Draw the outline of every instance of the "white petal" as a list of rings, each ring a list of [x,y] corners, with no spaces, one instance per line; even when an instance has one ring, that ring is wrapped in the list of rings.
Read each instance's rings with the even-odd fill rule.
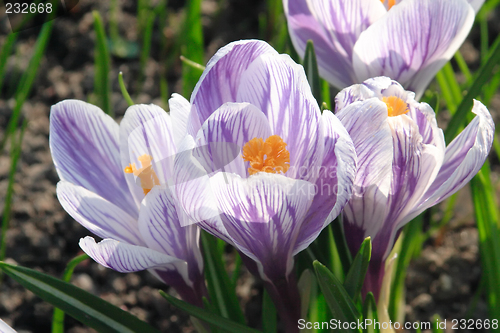
[[[415,92],[418,99],[430,81],[441,67],[453,56],[465,39],[472,26],[474,19],[474,9],[464,0],[406,0],[391,8],[388,14],[372,25],[361,34],[354,47],[353,64],[359,82],[371,77],[384,75],[398,81],[406,88]]]
[[[189,101],[182,96],[174,92],[168,102],[169,104],[170,115],[172,120],[172,125],[174,140],[176,145],[178,145],[187,132],[189,115],[191,108]]]
[[[117,123],[96,106],[78,100],[66,100],[51,107],[50,122],[50,147],[55,166],[61,180],[66,180],[74,184],[79,185],[105,198],[134,216],[136,212],[133,206],[133,199],[127,189],[119,154],[119,128]]]
[[[98,243],[95,242],[94,238],[88,236],[79,240],[79,244],[83,251],[89,255],[93,259],[100,264],[108,268],[124,273],[140,271],[145,269],[167,267],[182,262],[181,260],[141,246],[132,245],[111,239],[105,239]]]
[[[140,237],[136,219],[131,216],[117,206],[96,194],[84,188],[65,181],[60,181],[57,185],[57,195],[61,204],[68,214],[83,226],[93,233],[103,238],[111,238],[138,245],[143,245],[143,241]]]

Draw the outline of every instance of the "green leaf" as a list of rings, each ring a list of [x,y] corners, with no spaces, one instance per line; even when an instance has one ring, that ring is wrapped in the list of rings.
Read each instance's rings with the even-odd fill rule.
[[[142,333],[147,332],[160,332],[127,312],[107,302],[102,299],[72,285],[48,275],[28,268],[7,264],[0,261],[0,267],[5,273],[45,301],[59,308],[74,318],[86,325],[100,332],[138,332]]]
[[[361,291],[369,264],[371,256],[371,252],[372,246],[370,237],[367,237],[362,243],[359,251],[354,259],[350,269],[345,279],[344,286],[347,293],[351,298],[355,300]]]
[[[88,259],[90,257],[86,254],[82,254],[72,259],[68,264],[63,274],[63,281],[70,282],[74,270],[77,265],[83,261]],[[64,320],[65,312],[60,309],[56,307],[54,310],[52,324],[52,333],[64,333]]]
[[[3,149],[9,135],[16,129],[23,104],[30,94],[42,58],[51,35],[54,20],[44,23],[41,30],[34,48],[34,52],[27,69],[23,75],[15,93],[15,105],[2,141],[0,145],[0,149]]]
[[[188,0],[186,7],[187,12],[184,27],[184,34],[183,43],[181,47],[182,54],[187,58],[197,63],[204,63],[204,49],[203,34],[201,20],[201,0]],[[188,98],[192,92],[201,75],[200,71],[190,66],[183,66],[182,67],[183,91],[183,95]]]
[[[128,105],[130,106],[134,105],[134,103],[129,94],[125,86],[125,84],[123,78],[123,74],[120,70],[118,80],[119,78],[119,83],[122,94]]]
[[[25,130],[27,126],[27,120],[25,119],[22,126],[20,132],[19,137],[16,141],[14,133],[11,135],[13,136],[10,154],[11,163],[9,171],[8,183],[6,193],[2,215],[1,237],[0,254],[0,262],[5,258],[7,241],[6,240],[7,230],[9,229],[9,225],[11,213],[11,209],[12,199],[14,193],[14,189],[15,177],[17,169],[17,165],[21,154],[22,148],[22,143],[24,135]],[[0,275],[0,281],[1,279],[1,273]]]
[[[363,304],[363,317],[365,324],[367,320],[371,320],[372,323],[378,322],[378,318],[376,302],[372,292],[368,292],[365,298],[365,300]],[[375,325],[366,325],[364,331],[364,332],[369,333],[379,333],[380,331],[380,327]]]
[[[355,322],[361,317],[354,303],[338,279],[323,265],[316,260],[313,264],[315,269],[318,282],[327,303],[328,304],[334,318],[343,322]],[[344,332],[360,332],[356,329],[349,329]]]
[[[490,179],[490,167],[487,160],[486,163],[475,177],[470,182],[471,193],[478,230],[482,268],[484,272],[489,272],[483,276],[487,281],[486,295],[489,306],[489,315],[491,319],[500,318],[500,284],[497,282],[500,281],[500,244],[498,240],[500,239],[500,232],[498,228],[498,213],[497,209],[495,191]]]
[[[446,129],[445,134],[446,141],[447,143],[451,142],[456,135],[460,127],[465,122],[466,118],[472,107],[473,102],[473,98],[477,97],[481,92],[484,86],[494,73],[494,68],[500,61],[500,43],[495,43],[496,45],[487,61],[483,64],[479,70],[476,78],[470,87],[466,95],[458,106]],[[500,40],[500,36],[496,38],[498,42]]]
[[[223,253],[217,244],[217,239],[203,231],[201,234],[204,259],[205,263],[205,272],[211,301],[222,317],[229,318],[238,323],[245,324],[245,319],[240,306],[234,289],[229,287],[232,286],[231,281],[227,273],[223,260]]]
[[[205,321],[210,324],[220,328],[227,332],[242,333],[259,333],[259,331],[240,324],[225,318],[217,314],[209,312],[207,310],[200,308],[178,299],[171,296],[160,290],[160,294],[165,298],[173,305],[185,311],[191,315]]]
[[[273,333],[277,332],[277,312],[273,302],[266,290],[265,289],[263,294],[262,315],[262,329],[264,333]]]
[[[303,64],[307,78],[313,94],[318,103],[318,105],[322,105],[323,99],[322,101],[321,93],[322,89],[321,89],[319,73],[318,68],[317,61],[314,49],[314,45],[312,40],[308,40],[307,43],[304,57]]]
[[[114,115],[111,104],[111,87],[109,78],[110,66],[110,61],[111,63],[106,36],[101,16],[98,11],[94,10],[92,13],[94,18],[94,27],[96,34],[95,61],[94,94],[99,97],[99,103],[104,112],[112,116]]]
[[[391,318],[400,318],[400,312],[405,310],[401,305],[405,303],[405,282],[407,269],[416,251],[421,248],[422,243],[425,239],[422,232],[423,224],[423,213],[407,224],[403,230],[403,236],[401,249],[395,263],[397,265],[395,271],[391,288],[391,302],[389,302],[388,310]]]

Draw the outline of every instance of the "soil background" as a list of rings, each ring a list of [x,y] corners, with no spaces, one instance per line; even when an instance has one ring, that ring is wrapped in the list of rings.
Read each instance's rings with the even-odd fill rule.
[[[82,252],[78,245],[79,238],[91,234],[65,213],[57,200],[55,186],[58,181],[49,150],[49,118],[50,106],[64,99],[88,100],[93,90],[94,78],[94,36],[92,10],[99,10],[106,24],[109,17],[109,1],[81,0],[71,13],[55,20],[52,34],[31,93],[22,110],[22,116],[29,121],[25,134],[15,182],[10,228],[7,233],[7,261],[60,277],[68,261]],[[448,320],[466,318],[487,319],[487,307],[483,296],[480,292],[481,271],[478,244],[478,236],[467,190],[462,190],[452,222],[426,240],[419,257],[412,262],[407,277],[407,297],[404,311],[407,321],[431,321],[435,313]],[[175,293],[147,272],[120,274],[88,260],[75,269],[72,283],[128,311],[164,332],[194,332],[187,315],[169,305],[158,293],[157,288]],[[160,60],[160,35],[178,37],[184,12],[184,0],[170,0],[168,4],[168,25],[161,31],[154,27],[151,54],[146,66],[142,89],[136,90],[136,83],[139,79],[140,63],[138,57],[124,58],[113,56],[110,76],[112,84],[112,104],[118,122],[127,108],[118,85],[118,72],[122,70],[127,87],[136,103],[154,103],[166,108],[160,97],[160,75],[167,75],[169,93],[181,92],[181,62],[176,58],[169,62],[168,69]],[[259,20],[266,12],[266,2],[262,0],[204,0],[202,6],[206,61],[221,47],[234,40],[263,37],[259,34]],[[7,277],[0,285],[0,317],[20,332],[50,332],[53,307]],[[9,61],[3,88],[0,92],[0,137],[3,138],[14,106],[13,94],[23,73],[27,68],[40,27],[21,31]],[[260,328],[262,285],[242,269],[237,291],[251,327]],[[130,0],[119,0],[119,34],[130,42],[138,42],[137,27],[137,2]],[[479,67],[479,31],[476,25],[461,50],[472,69]],[[3,211],[10,164],[10,148],[8,144],[6,150],[0,153],[0,210]],[[72,333],[95,332],[66,315],[66,330]],[[4,8],[0,7],[0,46],[4,43],[10,30]],[[497,12],[489,19],[490,41],[494,39],[500,30],[500,20]],[[500,108],[500,97],[496,96],[490,109],[495,116]],[[437,207],[430,214],[437,221],[443,214]],[[498,161],[492,159],[494,177],[498,175]],[[445,115],[437,121],[443,128],[447,120]],[[228,253],[228,263],[232,256]]]

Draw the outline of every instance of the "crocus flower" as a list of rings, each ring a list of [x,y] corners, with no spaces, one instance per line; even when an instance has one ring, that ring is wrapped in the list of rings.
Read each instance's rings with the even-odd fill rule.
[[[191,97],[190,104],[186,100],[181,110],[170,109],[181,114],[189,114],[185,124],[188,134],[180,145],[186,153],[179,153],[175,162],[176,188],[181,206],[205,230],[235,246],[243,256],[248,268],[254,273],[261,276],[289,332],[297,332],[297,321],[300,317],[300,304],[293,272],[294,262],[293,256],[307,247],[325,226],[336,217],[350,196],[355,170],[355,155],[351,139],[336,117],[329,111],[322,114],[308,84],[303,68],[286,55],[280,55],[264,41],[249,40],[232,43],[220,49],[209,62]],[[219,159],[228,156],[229,162],[221,168]]]
[[[400,84],[386,77],[377,77],[342,90],[336,97],[336,114],[351,136],[358,156],[358,171],[352,197],[343,210],[343,221],[347,241],[352,251],[356,253],[364,237],[371,236],[373,246],[371,262],[365,283],[365,291],[373,291],[377,298],[384,273],[384,262],[391,250],[399,230],[408,222],[426,209],[442,201],[463,187],[481,168],[491,148],[494,134],[494,123],[486,107],[476,100],[471,111],[477,115],[470,123],[450,144],[446,146],[443,133],[437,124],[434,112],[428,104],[415,102],[413,92],[405,91]]]
[[[203,264],[199,246],[199,231],[195,225],[181,227],[181,221],[188,218],[176,209],[176,198],[167,186],[168,177],[172,177],[172,156],[176,153],[175,142],[180,134],[173,130],[170,116],[157,105],[137,105],[130,107],[119,125],[110,117],[97,107],[81,101],[67,100],[53,106],[50,115],[50,147],[56,169],[61,180],[57,185],[57,196],[64,209],[83,226],[103,240],[97,244],[91,236],[80,239],[80,246],[89,256],[102,265],[120,272],[133,272],[147,269],[161,280],[174,288],[184,300],[201,306],[205,289],[203,275]]]
[[[453,55],[464,41],[473,24],[475,13],[481,6],[484,0],[322,0],[283,0],[291,38],[297,52],[303,57],[305,52],[306,44],[309,39],[314,42],[320,73],[329,83],[340,89],[376,76],[387,76],[399,82],[406,88],[415,92],[418,98],[436,73]]]

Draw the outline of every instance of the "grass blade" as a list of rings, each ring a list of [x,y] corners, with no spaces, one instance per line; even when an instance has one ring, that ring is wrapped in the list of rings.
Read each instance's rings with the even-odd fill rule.
[[[94,10],[93,12],[94,22],[94,27],[96,34],[95,63],[94,93],[99,99],[99,104],[105,113],[114,116],[114,113],[111,106],[111,89],[109,77],[110,67],[110,62],[111,62],[104,28],[101,17],[98,11]]]
[[[119,72],[119,78],[118,76],[120,88],[123,96],[129,106],[135,105],[129,94],[125,86],[125,84],[123,78],[123,73],[121,72]]]
[[[355,322],[361,317],[355,305],[338,279],[323,265],[316,260],[313,264],[315,269],[318,282],[327,303],[328,304],[334,318],[339,320],[342,322]],[[359,332],[354,329],[343,330],[346,332]]]
[[[74,270],[77,265],[90,257],[86,254],[82,254],[72,259],[68,264],[63,274],[63,278],[62,280],[66,282],[70,282]],[[64,333],[64,318],[65,314],[62,310],[58,308],[54,308],[53,318],[52,323],[52,333]]]
[[[370,237],[367,237],[361,245],[360,249],[354,259],[350,269],[347,274],[344,283],[344,287],[348,295],[355,301],[357,297],[360,294],[369,264],[371,256],[371,252],[372,246]]]
[[[209,292],[211,301],[222,317],[229,318],[238,323],[245,324],[245,319],[236,296],[234,289],[228,288],[228,286],[231,286],[231,281],[226,271],[222,257],[223,253],[219,248],[217,244],[217,239],[205,232],[201,232],[202,244],[205,263],[206,267],[205,269]]]
[[[23,75],[15,93],[15,105],[5,133],[6,133],[0,145],[0,151],[4,148],[6,142],[9,134],[13,132],[17,126],[22,107],[25,101],[29,95],[37,73],[42,58],[50,37],[54,21],[52,20],[43,25],[34,48],[34,52],[27,69]]]
[[[266,290],[264,290],[263,298],[262,311],[262,327],[263,333],[273,333],[277,332],[277,312],[273,302]]]
[[[22,126],[21,131],[19,137],[17,141],[13,139],[11,146],[11,166],[9,172],[9,179],[6,194],[4,208],[2,216],[1,238],[0,253],[0,261],[4,260],[6,253],[6,234],[9,227],[10,218],[11,214],[11,210],[12,198],[14,190],[15,175],[22,148],[22,142],[24,134],[25,129],[27,125],[27,121],[25,120]],[[14,137],[14,134],[11,135]]]
[[[181,46],[182,54],[187,58],[196,63],[204,63],[204,55],[203,51],[204,49],[203,34],[201,20],[201,0],[187,0],[187,13],[184,25],[184,32],[183,45]],[[183,95],[188,98],[193,90],[201,75],[200,71],[190,66],[182,66],[183,90]]]
[[[84,324],[100,332],[132,333],[133,332],[141,333],[148,332],[154,333],[159,331],[127,312],[107,302],[102,299],[72,285],[48,275],[25,267],[11,265],[6,263],[0,262],[0,268],[8,275],[29,290],[47,302],[61,309],[74,318],[80,321]]]
[[[320,80],[317,61],[314,49],[314,45],[312,40],[308,40],[307,43],[304,57],[303,64],[307,77],[310,86],[313,94],[318,103],[318,105],[322,105],[323,100],[321,95],[322,89],[321,90]]]
[[[500,43],[496,43],[496,45],[487,61],[481,67],[476,78],[470,87],[465,97],[462,99],[448,125],[445,132],[445,137],[448,144],[456,135],[460,127],[464,123],[467,116],[472,107],[473,99],[479,95],[487,81],[490,79],[494,72],[494,68],[500,61]],[[500,36],[496,38],[500,41]]]
[[[202,308],[197,307],[188,303],[173,297],[160,290],[160,294],[165,298],[173,305],[185,311],[191,315],[195,317],[205,321],[210,324],[220,328],[227,332],[238,333],[259,333],[259,331],[240,324],[232,321],[221,316],[217,314],[209,312]]]

